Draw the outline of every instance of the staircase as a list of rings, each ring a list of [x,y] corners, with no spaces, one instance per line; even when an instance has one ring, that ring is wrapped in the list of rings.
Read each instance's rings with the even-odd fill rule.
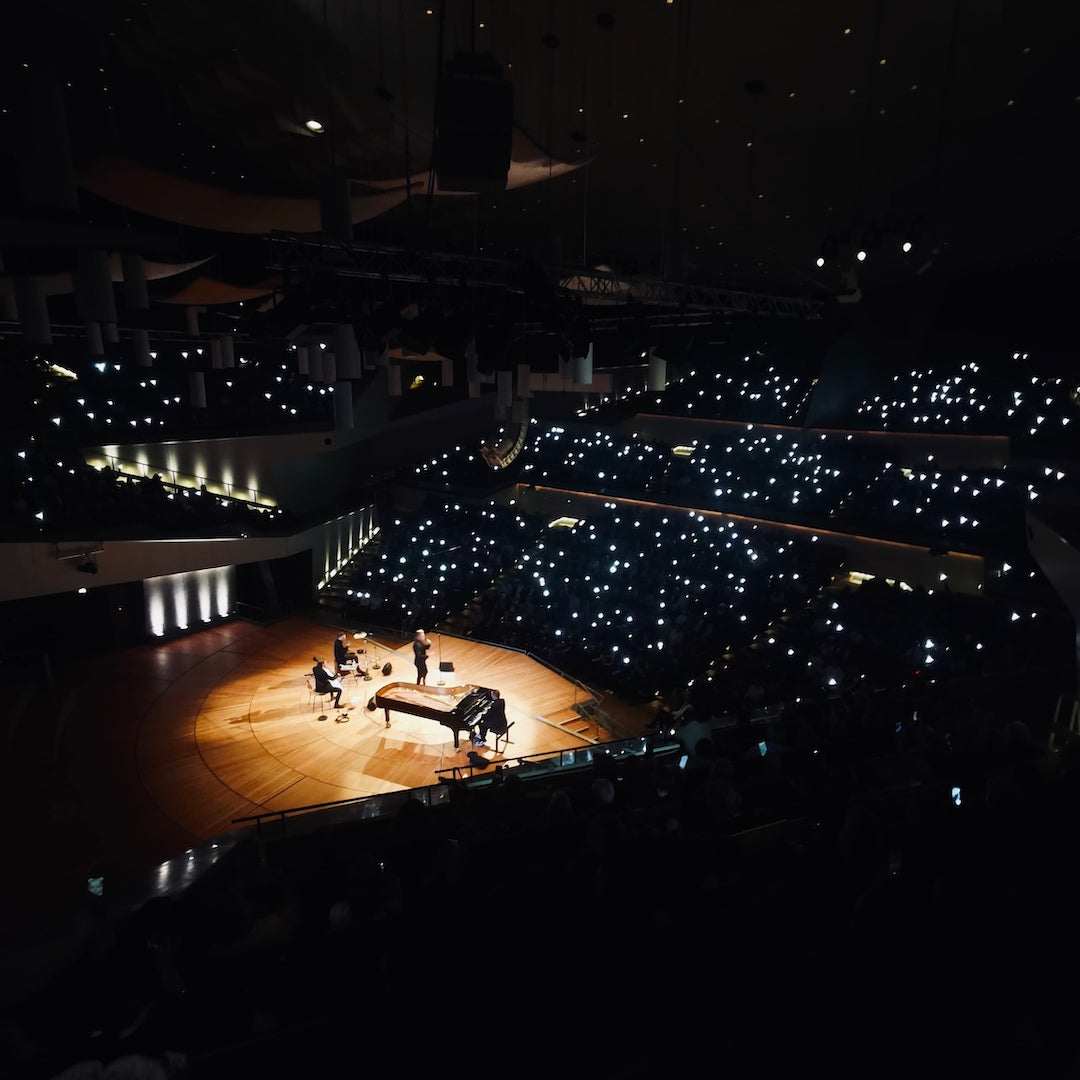
[[[614,727],[610,720],[602,711],[597,700],[589,698],[567,706],[546,716],[535,718],[542,722],[566,732],[586,742],[595,744],[610,740]]]

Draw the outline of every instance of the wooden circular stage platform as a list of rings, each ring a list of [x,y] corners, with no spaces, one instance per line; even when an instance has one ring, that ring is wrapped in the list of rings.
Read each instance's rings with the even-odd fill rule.
[[[8,828],[5,869],[11,885],[0,902],[6,933],[0,933],[0,952],[9,978],[0,980],[0,992],[24,993],[78,948],[84,930],[88,879],[103,883],[106,902],[121,907],[154,893],[180,889],[216,859],[214,840],[247,835],[235,821],[254,815],[435,785],[440,770],[466,765],[473,746],[464,732],[455,751],[452,729],[428,717],[392,712],[388,729],[383,710],[365,707],[383,683],[416,681],[410,642],[373,635],[371,681],[348,676],[344,696],[355,705],[344,722],[310,697],[306,679],[316,655],[332,660],[334,638],[341,629],[303,616],[264,626],[235,620],[166,642],[100,655],[87,650],[54,671],[52,690],[10,693],[1,801]],[[505,700],[511,741],[496,752],[493,735],[478,752],[493,762],[565,750],[644,733],[652,710],[625,706],[609,696],[602,703],[617,725],[614,735],[581,718],[572,707],[585,698],[580,687],[519,652],[435,633],[427,683],[470,684],[498,690]],[[454,672],[439,672],[440,659],[454,664]]]
[[[306,679],[316,655],[331,660],[337,628],[304,616],[262,626],[237,620],[172,641],[139,647],[96,660],[67,691],[60,735],[88,825],[101,842],[103,863],[153,865],[235,829],[239,818],[436,784],[441,770],[467,765],[472,745],[464,732],[456,750],[452,730],[430,718],[392,711],[388,729],[383,709],[365,707],[384,683],[416,681],[410,641],[391,641],[376,633],[366,644],[372,678],[345,677],[343,699],[354,706],[343,723],[324,697],[313,702]],[[494,736],[478,752],[493,761],[558,751],[643,733],[651,712],[604,700],[605,710],[614,705],[615,735],[580,717],[573,707],[588,697],[580,687],[524,654],[469,640],[434,634],[427,684],[475,685],[499,690],[506,703],[510,742],[495,749]],[[440,661],[453,662],[454,672],[440,672]]]

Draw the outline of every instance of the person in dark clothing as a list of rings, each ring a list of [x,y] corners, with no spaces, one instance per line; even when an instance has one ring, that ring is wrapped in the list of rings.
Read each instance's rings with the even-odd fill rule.
[[[342,708],[341,699],[343,687],[339,679],[334,676],[326,669],[324,661],[316,657],[312,671],[315,681],[315,689],[317,693],[326,693],[334,695],[333,706],[338,709]]]
[[[499,695],[484,712],[475,732],[471,737],[475,746],[486,746],[486,737],[489,731],[497,735],[504,735],[508,729],[505,702]]]
[[[334,645],[335,664],[339,676],[343,668],[358,660],[358,654],[350,650],[347,643],[347,633],[341,632],[335,640]]]
[[[425,685],[428,671],[427,664],[427,653],[432,644],[424,629],[418,629],[415,633],[413,644],[414,660],[417,671],[417,685]]]

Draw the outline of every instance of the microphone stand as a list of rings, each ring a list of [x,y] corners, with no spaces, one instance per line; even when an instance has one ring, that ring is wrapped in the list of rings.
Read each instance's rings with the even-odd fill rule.
[[[370,644],[377,645],[371,638],[369,638],[366,632],[358,632],[353,635],[354,639],[360,641],[362,645]],[[369,670],[369,664],[365,661],[363,669],[363,673],[362,677],[364,681],[371,681],[372,677]],[[360,652],[366,652],[366,648],[360,648]],[[359,656],[358,658],[358,668],[359,666]]]

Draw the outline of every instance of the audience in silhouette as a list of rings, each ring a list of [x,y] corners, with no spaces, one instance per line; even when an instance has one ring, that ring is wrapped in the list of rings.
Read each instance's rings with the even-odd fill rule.
[[[595,682],[631,689],[657,705],[651,733],[568,769],[495,768],[482,785],[452,780],[442,801],[409,794],[368,821],[341,816],[270,839],[253,833],[182,894],[154,897],[87,938],[83,955],[40,990],[5,1007],[0,1048],[4,1070],[37,1079],[132,1059],[170,1075],[223,1076],[260,1069],[310,1071],[314,1059],[355,1053],[357,1023],[375,1023],[383,1045],[443,1026],[470,1052],[523,1068],[522,1025],[544,1016],[540,1041],[569,1067],[586,1062],[633,1076],[698,1067],[703,1057],[737,1068],[879,1072],[1008,1070],[1070,1076],[1080,1065],[1061,977],[1078,958],[1062,912],[1072,892],[1072,829],[1080,799],[1080,739],[1049,720],[1054,697],[1075,691],[1075,630],[1066,614],[999,589],[976,596],[876,579],[855,586],[840,552],[809,530],[800,538],[705,515],[740,500],[764,518],[771,507],[853,522],[902,500],[903,528],[920,527],[915,507],[961,525],[963,507],[994,505],[972,543],[1000,556],[1030,491],[1031,471],[923,469],[904,476],[889,458],[861,458],[838,439],[813,452],[797,438],[725,433],[684,455],[656,442],[538,425],[520,475],[589,489],[609,501],[637,490],[644,507],[601,501],[585,519],[553,524],[508,505],[454,498],[452,454],[427,504],[385,523],[383,544],[353,569],[351,608],[369,621],[414,627],[418,593],[428,613],[461,620],[464,632],[526,650]],[[719,393],[714,409],[741,423],[797,423],[804,414],[805,371],[771,372]],[[944,392],[941,374],[913,380],[913,405],[984,416],[978,392]],[[702,416],[692,382],[682,381],[667,403]],[[692,504],[712,489],[715,508]]]

